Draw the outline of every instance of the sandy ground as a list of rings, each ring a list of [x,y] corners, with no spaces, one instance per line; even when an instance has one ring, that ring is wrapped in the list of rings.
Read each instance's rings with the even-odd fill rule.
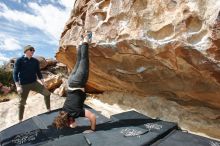
[[[1,116],[0,123],[0,131],[13,125],[17,123],[18,123],[18,98],[14,98],[7,102],[1,102],[0,105],[0,118]],[[39,94],[35,94],[31,93],[31,95],[29,95],[25,109],[24,116],[24,120],[32,117],[33,116],[46,112],[46,108],[44,102],[43,96]],[[51,105],[52,109],[55,109],[61,107],[64,101],[64,98],[56,96],[57,95],[52,95],[51,98]]]

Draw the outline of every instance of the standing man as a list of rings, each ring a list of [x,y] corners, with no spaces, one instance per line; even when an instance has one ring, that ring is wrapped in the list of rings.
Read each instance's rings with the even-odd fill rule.
[[[44,95],[44,99],[46,106],[47,110],[50,111],[50,97],[51,93],[45,88],[45,84],[43,78],[43,77],[40,71],[39,61],[36,59],[32,57],[35,51],[34,47],[30,46],[32,45],[27,45],[29,46],[24,47],[24,55],[16,60],[13,72],[13,78],[16,85],[17,92],[18,92],[20,96],[19,103],[19,107],[18,105],[19,111],[19,122],[21,122],[23,118],[23,115],[27,98],[30,90],[34,91],[43,95]],[[40,78],[41,84],[38,82],[37,81],[37,76],[39,80]]]

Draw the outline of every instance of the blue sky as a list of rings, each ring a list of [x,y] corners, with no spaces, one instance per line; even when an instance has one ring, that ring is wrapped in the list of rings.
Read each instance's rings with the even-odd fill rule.
[[[60,36],[64,28],[65,24],[69,18],[75,0],[0,0],[0,64],[14,57],[18,57],[23,55],[23,47],[30,44],[36,48],[35,55],[42,56],[46,58],[53,58],[58,48]]]

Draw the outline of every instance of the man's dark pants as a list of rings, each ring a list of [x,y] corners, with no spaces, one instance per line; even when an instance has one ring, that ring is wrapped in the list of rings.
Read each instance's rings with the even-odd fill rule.
[[[22,92],[19,97],[19,120],[22,120],[23,119],[23,115],[24,111],[27,98],[30,91],[30,90],[34,91],[43,95],[44,97],[45,104],[47,109],[50,109],[50,96],[51,94],[43,85],[36,81],[36,82],[31,83],[29,84],[21,85],[22,91]]]

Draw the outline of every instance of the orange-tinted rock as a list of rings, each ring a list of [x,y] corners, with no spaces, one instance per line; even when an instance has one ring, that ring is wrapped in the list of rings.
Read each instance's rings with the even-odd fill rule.
[[[213,0],[207,1],[198,1],[190,2],[186,0],[181,1],[171,0],[165,0],[157,3],[153,0],[144,1],[122,0],[104,0],[100,1],[84,0],[77,0],[75,4],[69,20],[61,36],[60,44],[60,48],[56,55],[57,60],[67,65],[69,70],[73,68],[76,58],[76,47],[80,40],[80,35],[86,30],[93,31],[93,43],[90,47],[90,74],[88,86],[99,91],[113,91],[132,92],[141,95],[159,95],[167,92],[172,93],[181,99],[188,98],[194,99],[204,103],[208,106],[220,108],[220,79],[219,22],[219,11],[220,3]]]
[[[56,89],[58,87],[62,84],[62,80],[60,76],[58,75],[51,75],[49,76],[44,80],[46,84],[47,89],[50,90]]]

